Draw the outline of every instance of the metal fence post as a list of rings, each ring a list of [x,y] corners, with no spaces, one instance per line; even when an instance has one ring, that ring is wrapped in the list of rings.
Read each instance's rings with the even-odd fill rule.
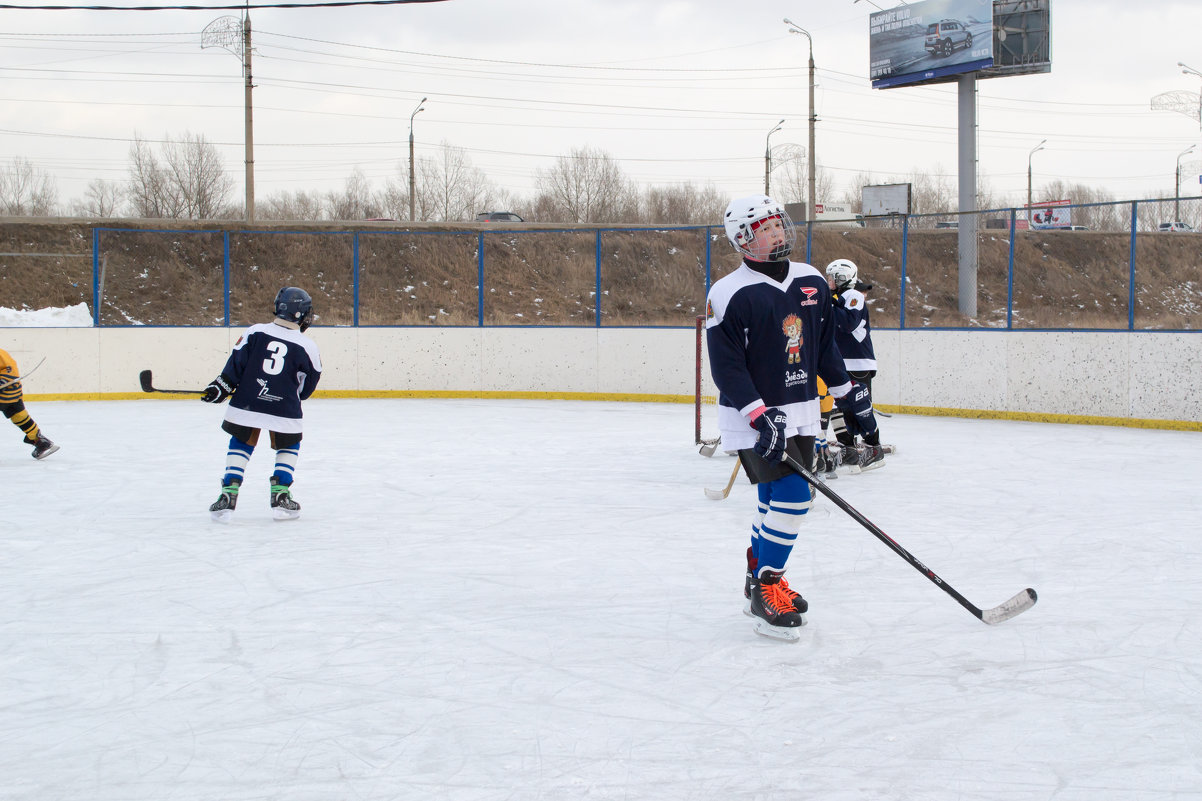
[[[352,311],[353,321],[353,326],[358,328],[359,324],[360,298],[359,299],[360,278],[360,271],[359,232],[355,232],[353,236],[352,259],[353,259],[352,270],[352,285],[353,307]]]
[[[1137,201],[1131,201],[1131,223],[1129,269],[1129,293],[1128,330],[1134,331],[1135,296],[1135,274],[1137,219]]]
[[[93,235],[93,324],[96,328],[100,326],[100,308],[101,302],[99,276],[100,271],[99,267],[100,253],[100,228],[93,228]]]
[[[1015,241],[1016,223],[1016,209],[1010,208],[1009,230],[1008,278],[1007,289],[1007,330],[1013,330],[1013,305]]]

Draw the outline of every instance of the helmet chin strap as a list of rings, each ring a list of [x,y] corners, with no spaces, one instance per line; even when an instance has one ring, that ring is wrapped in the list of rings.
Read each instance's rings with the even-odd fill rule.
[[[787,243],[773,248],[769,255],[769,261],[779,261],[788,259],[792,250],[792,245]]]

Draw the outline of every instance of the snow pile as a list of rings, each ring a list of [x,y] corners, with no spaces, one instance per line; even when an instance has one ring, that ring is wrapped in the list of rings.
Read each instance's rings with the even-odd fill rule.
[[[91,327],[93,323],[92,315],[86,303],[81,303],[65,308],[51,308],[32,310],[17,310],[0,307],[0,327]]]

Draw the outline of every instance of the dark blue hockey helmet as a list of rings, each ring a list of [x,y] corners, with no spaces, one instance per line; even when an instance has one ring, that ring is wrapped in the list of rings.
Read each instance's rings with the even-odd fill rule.
[[[284,287],[278,291],[274,304],[275,317],[299,324],[301,331],[306,330],[313,321],[312,299],[306,291],[297,287]]]

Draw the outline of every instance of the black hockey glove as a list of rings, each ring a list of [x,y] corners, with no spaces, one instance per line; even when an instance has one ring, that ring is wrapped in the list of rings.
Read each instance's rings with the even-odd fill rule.
[[[877,423],[872,409],[870,393],[867,385],[853,382],[850,391],[841,397],[835,399],[836,406],[843,412],[844,422],[849,432],[853,435],[872,436],[877,430]]]
[[[206,386],[201,396],[201,400],[207,403],[220,403],[229,397],[236,389],[223,374],[219,376]]]
[[[769,407],[751,424],[758,430],[758,438],[754,448],[755,452],[770,463],[778,463],[783,461],[786,444],[787,415],[782,411],[774,407]]]

